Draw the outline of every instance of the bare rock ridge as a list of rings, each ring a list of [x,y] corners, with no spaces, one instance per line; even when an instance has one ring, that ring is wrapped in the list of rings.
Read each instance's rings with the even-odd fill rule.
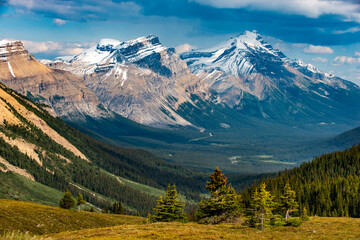
[[[90,115],[95,117],[106,116],[108,115],[107,111],[102,110],[99,106],[100,102],[94,93],[93,93],[86,87],[82,78],[68,72],[62,70],[52,69],[38,62],[24,47],[21,41],[10,41],[4,40],[0,42],[0,82],[17,91],[41,103],[51,106],[57,116],[76,121],[81,120]]]

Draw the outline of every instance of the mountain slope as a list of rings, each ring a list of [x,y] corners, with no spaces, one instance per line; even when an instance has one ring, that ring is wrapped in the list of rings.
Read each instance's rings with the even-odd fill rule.
[[[352,129],[336,136],[329,140],[330,143],[334,145],[340,146],[347,145],[356,145],[360,143],[360,127],[358,127],[353,129]]]
[[[24,232],[29,232],[33,234],[45,234],[56,233],[66,231],[73,231],[82,229],[86,229],[98,227],[106,227],[118,225],[133,224],[141,224],[142,218],[138,217],[112,214],[94,213],[81,211],[81,212],[65,210],[57,207],[53,207],[36,204],[30,202],[14,201],[0,199],[0,231],[3,232],[17,231]]]
[[[94,117],[109,117],[109,113],[104,109],[95,94],[94,94],[86,88],[82,79],[75,75],[64,71],[51,69],[40,63],[31,55],[28,52],[20,41],[10,41],[4,40],[0,42],[0,82],[25,95],[34,100],[52,107],[56,115],[71,120],[78,121],[84,119],[85,116],[90,115]]]
[[[186,61],[191,70],[201,79],[199,84],[193,93],[204,92],[203,98],[218,104],[222,103],[242,113],[266,119],[280,121],[285,123],[318,122],[324,122],[328,124],[344,122],[355,124],[360,120],[360,88],[356,85],[332,75],[321,72],[312,65],[289,59],[281,52],[265,42],[261,36],[255,31],[247,32],[212,48],[204,50],[195,50],[181,54],[181,58]]]
[[[109,109],[127,118],[143,124],[160,127],[164,127],[170,125],[193,126],[185,119],[178,114],[176,110],[183,102],[191,102],[185,90],[184,85],[188,84],[194,77],[183,61],[175,54],[174,49],[164,47],[156,36],[151,35],[133,40],[122,42],[116,40],[106,39],[101,40],[97,45],[74,57],[58,58],[48,64],[54,68],[66,70],[84,78],[86,86],[97,95],[101,102]]]
[[[122,201],[128,209],[145,214],[151,210],[159,193],[152,190],[165,189],[168,183],[176,183],[179,189],[184,195],[197,199],[202,189],[201,176],[184,168],[168,163],[143,150],[129,149],[108,145],[93,139],[70,127],[60,120],[49,115],[40,105],[32,103],[31,101],[0,84],[0,171],[6,172],[10,171],[23,175],[29,179],[62,191],[68,188],[74,193],[81,192],[89,202],[101,207],[109,206],[112,201]],[[143,185],[149,185],[155,188],[151,188]]]

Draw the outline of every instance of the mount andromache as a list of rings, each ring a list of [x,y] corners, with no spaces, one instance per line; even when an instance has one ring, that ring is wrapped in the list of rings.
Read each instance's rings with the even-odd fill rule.
[[[98,98],[105,107],[125,117],[143,124],[159,127],[174,126],[193,126],[198,128],[231,127],[231,120],[245,121],[240,115],[288,124],[319,123],[331,124],[336,123],[346,123],[353,127],[359,125],[360,113],[360,87],[333,75],[322,72],[315,67],[300,60],[293,60],[286,57],[281,51],[274,49],[256,32],[247,32],[207,50],[199,50],[183,53],[179,57],[173,49],[162,46],[158,38],[152,35],[124,42],[116,40],[103,39],[95,46],[76,56],[56,58],[52,61],[45,61],[51,68],[69,71],[84,78],[85,84]],[[211,126],[206,123],[209,119],[215,123]]]

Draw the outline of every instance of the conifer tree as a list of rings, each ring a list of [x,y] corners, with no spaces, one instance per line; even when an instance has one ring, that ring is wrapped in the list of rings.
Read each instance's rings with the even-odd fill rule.
[[[180,196],[178,196],[175,185],[172,186],[168,185],[168,188],[164,197],[164,198],[160,196],[158,200],[157,206],[154,208],[155,214],[152,218],[152,221],[159,222],[168,222],[177,221],[182,222],[187,221],[187,218],[185,214],[183,209],[185,205],[182,201],[177,198]]]
[[[214,173],[210,175],[210,181],[207,181],[207,185],[205,187],[212,193],[216,192],[223,189],[227,184],[228,182],[228,180],[219,168],[217,167],[214,171]]]
[[[210,191],[211,197],[207,200],[200,202],[199,207],[196,213],[196,217],[200,222],[204,221],[205,222],[218,223],[238,214],[240,210],[241,199],[240,195],[237,195],[231,184],[227,185],[228,180],[222,172],[217,166],[214,173],[210,175],[210,181],[207,181],[207,185],[205,187]]]
[[[78,211],[80,211],[80,207],[81,205],[86,203],[86,202],[83,197],[81,193],[78,193],[77,197],[77,201],[76,205],[78,206]]]
[[[303,221],[308,221],[309,219],[308,212],[306,208],[303,208],[301,212],[300,219]]]
[[[285,222],[288,222],[288,220],[290,216],[290,212],[295,211],[297,211],[297,209],[299,206],[296,200],[296,194],[294,190],[292,190],[289,183],[287,183],[284,187],[283,191],[283,195],[281,197],[281,205],[282,207],[285,211]]]
[[[105,206],[102,212],[105,213],[109,213],[108,206]]]
[[[112,213],[115,214],[124,214],[125,212],[124,208],[123,207],[121,202],[116,202],[113,204]]]
[[[272,211],[274,207],[274,203],[273,201],[274,197],[270,194],[270,192],[266,190],[266,183],[261,183],[259,191],[256,189],[252,197],[252,214],[250,218],[251,223],[262,230],[267,226],[269,225],[272,215]]]
[[[75,201],[71,193],[67,190],[66,191],[64,194],[63,198],[60,200],[59,205],[62,208],[66,209],[70,209],[74,207],[75,203]]]

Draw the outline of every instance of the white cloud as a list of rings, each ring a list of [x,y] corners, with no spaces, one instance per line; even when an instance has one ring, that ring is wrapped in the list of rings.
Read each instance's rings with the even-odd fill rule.
[[[354,56],[359,57],[360,57],[360,52],[356,52],[355,51]]]
[[[360,8],[359,4],[354,1],[342,0],[272,0],[203,0],[190,0],[201,4],[208,5],[219,8],[245,8],[253,10],[260,10],[280,12],[286,14],[296,14],[303,15],[310,18],[317,18],[322,15],[329,14],[342,15],[346,20],[350,20],[360,22]]]
[[[180,54],[181,53],[190,51],[194,49],[197,49],[197,47],[189,44],[187,43],[180,45],[176,47],[175,46],[176,53]]]
[[[333,64],[337,65],[346,64],[360,64],[360,58],[344,56],[338,56],[334,58],[333,63]]]
[[[328,59],[326,58],[321,57],[318,57],[310,59],[315,62],[323,63],[327,63],[328,61]]]
[[[329,47],[325,46],[321,46],[309,45],[308,47],[304,48],[303,52],[305,53],[312,54],[331,54],[335,52]]]
[[[65,24],[66,22],[66,21],[61,19],[55,18],[54,21],[55,24],[60,26]]]
[[[354,28],[345,29],[347,30],[342,30],[334,31],[334,34],[338,34],[351,33],[355,33],[360,31],[360,27],[352,27]]]
[[[49,41],[45,42],[37,42],[29,41],[23,40],[25,41],[22,41],[26,49],[31,53],[38,53],[49,52],[53,52],[60,51],[62,47],[61,46],[58,42]]]
[[[59,42],[47,41],[41,42],[29,41],[25,40],[21,42],[23,42],[25,47],[31,54],[42,53],[48,53],[58,55],[76,55],[82,52],[88,48],[93,45],[95,45],[95,43],[89,42],[79,43]]]

